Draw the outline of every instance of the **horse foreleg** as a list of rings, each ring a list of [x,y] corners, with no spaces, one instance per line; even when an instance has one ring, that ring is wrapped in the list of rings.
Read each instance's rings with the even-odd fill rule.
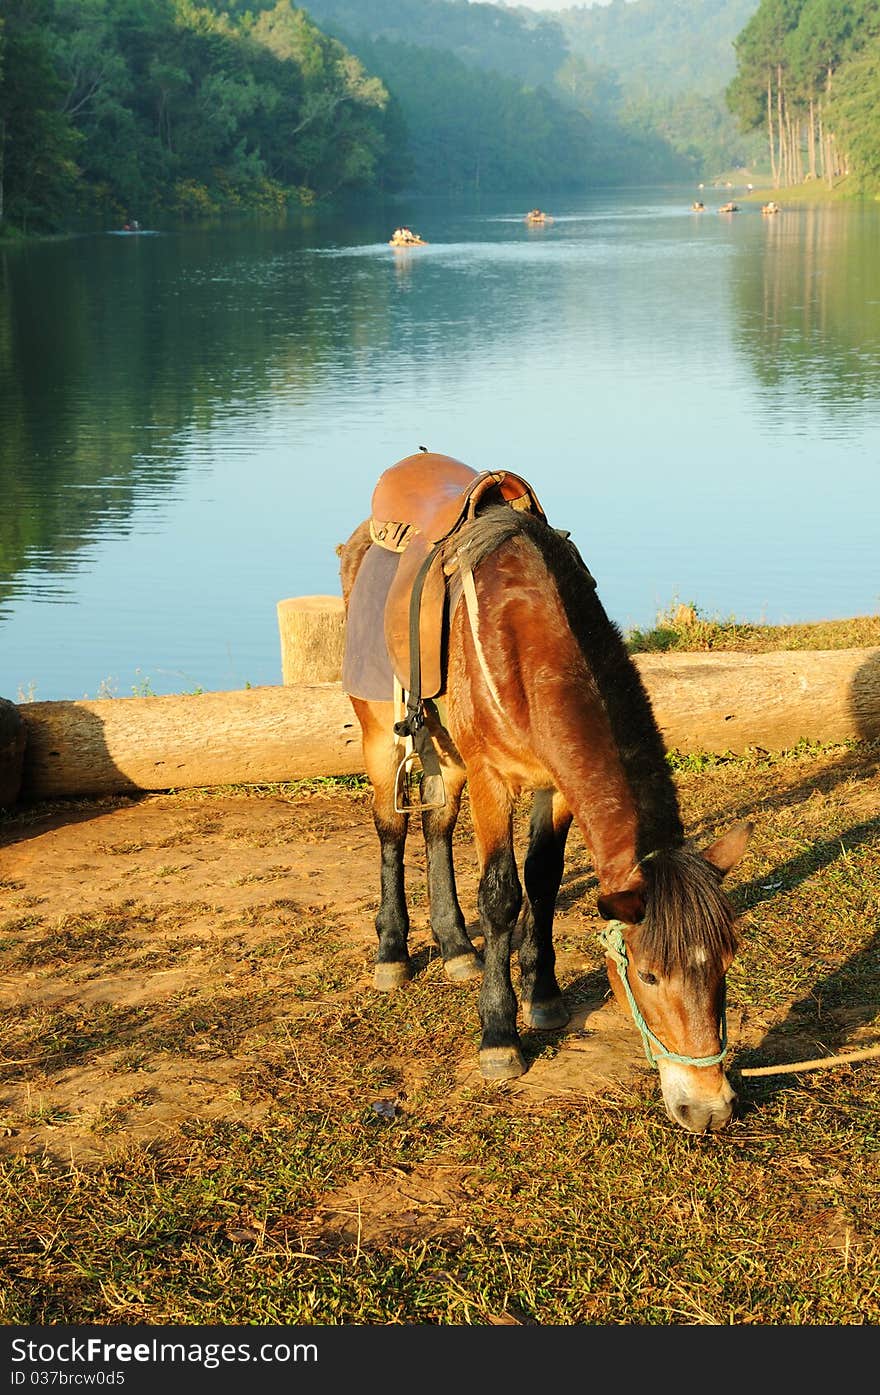
[[[552,938],[554,912],[563,871],[565,846],[572,819],[571,813],[559,793],[548,789],[535,791],[532,806],[529,843],[524,865],[526,898],[523,908],[519,954],[521,974],[521,1001],[524,1021],[529,1026],[543,1031],[564,1027],[571,1017],[564,1004],[555,974],[555,954]]]
[[[374,922],[379,942],[373,982],[376,989],[388,992],[399,986],[413,975],[408,949],[409,918],[405,895],[404,854],[408,825],[408,815],[395,809],[395,788],[399,749],[392,736],[393,704],[374,704],[353,698],[353,704],[362,728],[365,767],[373,789],[372,813],[380,844],[380,906]]]
[[[482,1030],[478,1064],[483,1077],[490,1080],[504,1080],[520,1075],[526,1068],[516,1027],[517,1002],[511,982],[510,961],[513,934],[522,902],[522,891],[514,856],[512,830],[512,800],[502,784],[491,772],[470,770],[469,774],[470,802],[481,872],[478,893],[478,907],[485,940],[483,982],[479,998],[479,1012]]]
[[[430,721],[431,733],[441,762],[446,799],[442,808],[424,808],[421,814],[426,854],[430,922],[433,939],[440,949],[447,978],[454,982],[466,982],[482,976],[482,966],[467,933],[457,894],[453,857],[452,843],[466,777],[465,769],[445,729]]]

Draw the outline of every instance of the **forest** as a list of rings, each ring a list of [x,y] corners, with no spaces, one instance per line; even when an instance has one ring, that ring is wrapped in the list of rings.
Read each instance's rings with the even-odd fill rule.
[[[91,210],[122,219],[129,211],[160,206],[182,216],[196,216],[225,208],[265,209],[283,206],[292,195],[307,203],[353,185],[381,182],[390,98],[382,83],[288,0],[241,16],[186,0],[7,0],[0,37],[0,214],[22,230],[58,227]]]
[[[788,187],[821,178],[830,186],[843,177],[851,178],[855,189],[865,193],[880,192],[880,6],[876,0],[764,0],[736,40],[737,72],[728,89],[728,102],[746,129],[765,131],[767,156],[775,187]]]
[[[458,89],[465,108],[494,105],[493,69],[515,84],[514,99],[528,86],[543,89],[546,105],[577,117],[578,141],[572,141],[552,184],[641,184],[697,180],[751,164],[763,150],[763,142],[741,129],[724,101],[724,90],[735,71],[734,38],[754,10],[756,0],[615,0],[610,4],[543,12],[456,0],[308,0],[313,17],[377,70],[402,106],[418,177],[432,168],[432,151],[420,132],[422,102],[435,103],[451,58],[464,66],[471,96]],[[460,183],[473,188],[473,174],[480,166],[476,129],[448,151]],[[412,95],[409,73],[415,62],[429,81]],[[533,126],[529,111],[522,109],[521,133]],[[493,122],[478,126],[483,139]]]
[[[315,0],[304,7],[280,0],[5,0],[0,15],[0,234],[49,232],[157,211],[183,219],[272,211],[359,194],[492,193],[539,188],[549,193],[611,185],[686,182],[748,167],[777,186],[849,176],[860,191],[880,187],[879,103],[880,9],[876,0],[625,0],[552,12],[457,0]]]

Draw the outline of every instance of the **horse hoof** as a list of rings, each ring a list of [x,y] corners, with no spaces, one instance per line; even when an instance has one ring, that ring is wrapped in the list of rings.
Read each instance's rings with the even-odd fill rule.
[[[412,969],[409,961],[395,961],[393,962],[380,962],[375,965],[373,984],[376,990],[383,992],[389,992],[399,987],[412,977]]]
[[[482,965],[475,954],[465,953],[445,961],[444,966],[446,976],[451,982],[460,983],[482,978]]]
[[[570,1020],[570,1014],[561,998],[540,1003],[522,1002],[522,1011],[524,1023],[531,1028],[539,1030],[555,1030],[566,1026]]]
[[[523,1056],[518,1047],[495,1047],[479,1050],[479,1068],[484,1079],[492,1081],[501,1081],[518,1077],[526,1071],[526,1064]]]

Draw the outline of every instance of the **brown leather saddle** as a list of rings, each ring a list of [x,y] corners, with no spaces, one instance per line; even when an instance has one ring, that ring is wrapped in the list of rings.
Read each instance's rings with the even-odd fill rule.
[[[453,457],[421,451],[394,464],[381,475],[373,492],[369,536],[381,547],[402,554],[384,609],[385,639],[394,672],[403,690],[416,702],[441,694],[445,683],[445,647],[451,574],[447,565],[456,533],[483,509],[500,503],[547,518],[531,486],[522,477],[505,470],[477,472]]]

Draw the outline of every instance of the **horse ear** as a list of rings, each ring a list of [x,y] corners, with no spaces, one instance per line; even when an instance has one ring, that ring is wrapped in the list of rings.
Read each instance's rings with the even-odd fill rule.
[[[702,852],[702,856],[717,870],[722,878],[739,862],[745,851],[755,823],[748,821],[742,821],[731,827],[728,831]]]
[[[645,912],[645,901],[643,892],[637,889],[619,891],[599,896],[597,906],[600,915],[607,920],[618,920],[624,923],[635,925],[643,920]]]

